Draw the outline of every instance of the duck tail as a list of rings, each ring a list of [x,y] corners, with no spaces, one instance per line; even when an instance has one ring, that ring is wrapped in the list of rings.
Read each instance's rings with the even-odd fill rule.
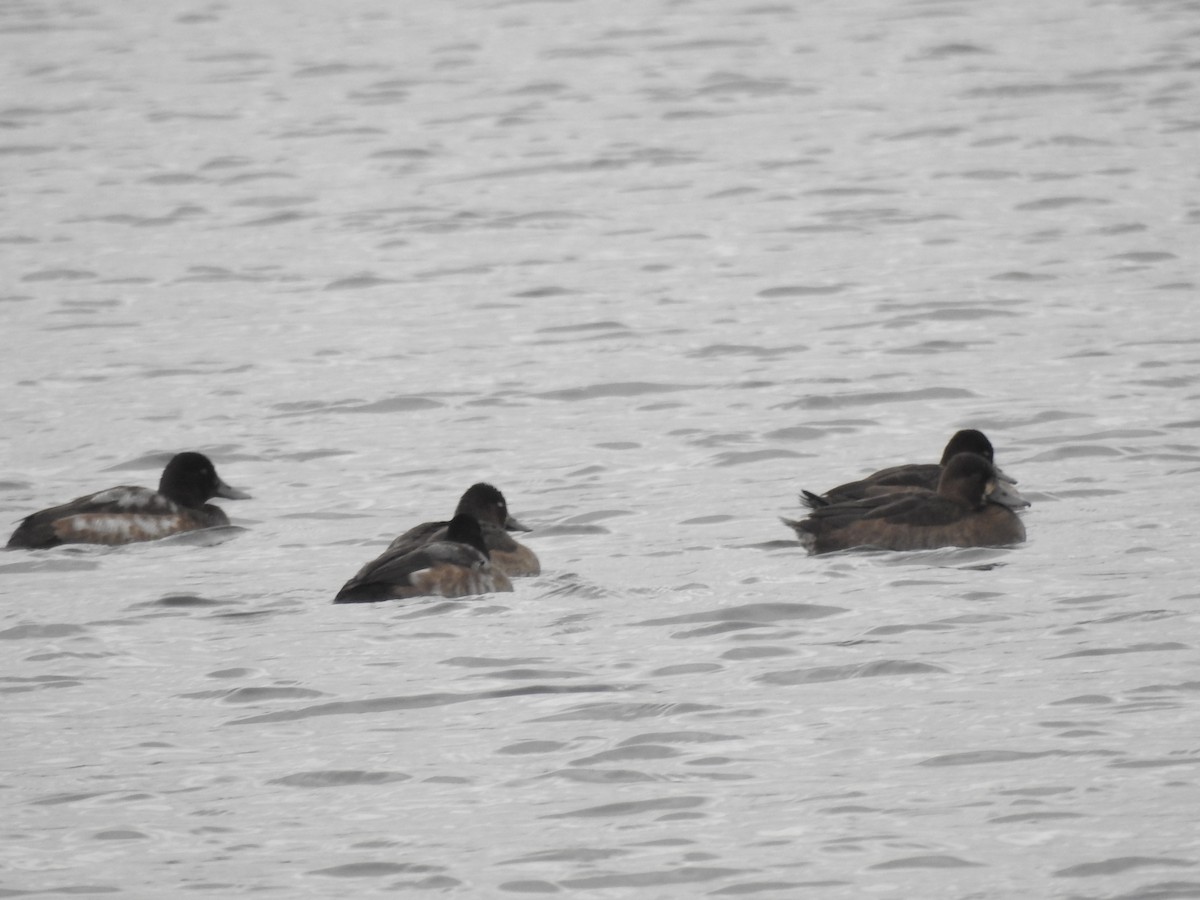
[[[802,505],[809,509],[819,509],[830,505],[831,501],[828,499],[812,492],[806,490],[802,490],[800,496],[800,501]]]

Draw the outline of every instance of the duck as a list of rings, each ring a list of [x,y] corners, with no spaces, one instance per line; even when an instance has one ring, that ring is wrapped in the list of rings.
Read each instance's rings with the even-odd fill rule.
[[[441,537],[412,548],[387,549],[380,556],[363,566],[337,593],[333,603],[362,603],[427,596],[454,598],[497,592],[511,592],[513,588],[509,577],[491,563],[480,522],[473,515],[461,513],[455,515],[446,525]]]
[[[541,570],[540,561],[532,550],[516,541],[508,532],[513,531],[527,532],[532,530],[522,524],[509,513],[506,500],[502,492],[491,484],[481,482],[472,485],[463,493],[455,510],[455,515],[467,514],[478,520],[483,534],[483,538],[493,566],[511,578],[540,575]],[[444,539],[449,521],[433,521],[414,526],[393,540],[388,551],[412,551],[428,543]]]
[[[860,547],[905,551],[952,547],[983,547],[1012,545],[1026,540],[1025,526],[1015,511],[1030,505],[1009,481],[1005,480],[991,462],[977,453],[957,453],[946,463],[935,491],[918,489],[829,504],[812,510],[801,520],[783,519],[810,553],[820,554]]]
[[[82,496],[63,504],[33,513],[22,520],[8,541],[7,549],[43,549],[65,544],[93,544],[116,545],[155,540],[180,533],[231,524],[223,509],[206,502],[212,498],[249,499],[250,495],[225,483],[218,475],[210,459],[199,452],[182,452],[173,456],[164,469],[157,489],[124,485]]]
[[[936,491],[944,468],[952,457],[960,453],[973,453],[994,464],[994,446],[980,430],[964,429],[956,432],[946,444],[940,461],[935,464],[905,464],[884,468],[859,480],[839,485],[820,494],[803,490],[801,497],[802,503],[810,509],[816,509],[830,504],[913,490]],[[1015,485],[1016,480],[997,468],[999,479]]]

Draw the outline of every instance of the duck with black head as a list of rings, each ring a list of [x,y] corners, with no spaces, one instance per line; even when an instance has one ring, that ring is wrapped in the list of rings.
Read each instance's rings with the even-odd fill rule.
[[[82,543],[115,545],[154,540],[179,533],[230,524],[223,509],[206,502],[211,498],[248,499],[250,495],[227,484],[219,477],[213,464],[204,454],[185,451],[174,456],[164,468],[157,491],[135,486],[120,486],[83,496],[58,506],[36,512],[24,518],[7,543],[8,549],[41,549],[69,543]]]
[[[1029,505],[1010,482],[1003,479],[988,459],[973,453],[959,453],[947,462],[935,492],[919,489],[830,504],[811,510],[803,520],[782,519],[811,553],[819,554],[861,547],[895,550],[919,550],[946,547],[975,547],[1011,545],[1026,540],[1025,527],[1015,510]]]
[[[480,482],[469,487],[461,497],[455,510],[455,515],[467,514],[478,520],[493,566],[510,577],[534,576],[540,574],[540,560],[531,549],[515,540],[509,531],[531,531],[510,514],[504,494],[492,485]],[[409,529],[392,541],[389,551],[412,551],[429,542],[444,539],[449,521],[434,521],[420,524]]]
[[[884,468],[858,480],[839,485],[820,494],[804,491],[801,498],[804,505],[815,509],[829,504],[911,490],[936,491],[944,468],[953,457],[960,453],[975,453],[994,465],[994,448],[990,441],[980,430],[964,429],[955,433],[948,442],[938,463],[919,463],[903,464]],[[1018,483],[997,467],[996,472],[1001,479],[1011,484]]]
[[[512,585],[507,576],[490,562],[479,520],[468,514],[459,514],[447,523],[442,536],[413,548],[389,549],[360,569],[340,590],[334,599],[334,603],[364,603],[431,595],[454,598],[494,592],[512,591]]]

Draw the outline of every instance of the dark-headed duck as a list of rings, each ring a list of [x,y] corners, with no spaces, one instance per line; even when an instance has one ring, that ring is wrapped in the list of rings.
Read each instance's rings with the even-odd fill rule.
[[[540,561],[533,551],[513,539],[509,531],[530,531],[509,513],[504,496],[498,489],[488,483],[476,483],[466,490],[459,501],[454,515],[467,514],[477,519],[481,527],[485,544],[493,565],[509,577],[533,576],[540,574]],[[389,551],[412,551],[430,542],[444,539],[448,525],[446,521],[421,523],[395,538],[389,547]]]
[[[803,520],[783,520],[811,553],[820,554],[863,546],[891,550],[920,550],[947,547],[1003,546],[1023,541],[1026,535],[1024,525],[1013,510],[1029,505],[1010,483],[999,476],[995,468],[984,456],[961,452],[947,462],[935,492],[918,490],[830,504],[814,509]]]
[[[987,437],[980,430],[964,429],[955,433],[945,447],[940,462],[936,464],[906,464],[885,468],[859,480],[837,486],[819,495],[804,490],[801,498],[804,505],[814,509],[831,504],[917,489],[936,492],[943,469],[954,456],[960,453],[973,453],[994,464],[994,449]],[[1017,483],[997,467],[998,478],[1011,484]]]
[[[512,591],[512,585],[507,576],[491,564],[479,521],[469,514],[457,514],[446,526],[442,537],[413,548],[389,549],[365,566],[343,586],[334,599],[335,603],[375,602],[429,595],[451,598],[494,592]]]
[[[47,548],[66,543],[88,543],[113,545],[153,540],[184,532],[230,524],[223,510],[206,502],[210,498],[247,499],[249,495],[222,482],[209,458],[197,452],[185,452],[174,455],[163,471],[157,491],[135,486],[120,486],[81,497],[64,504],[31,514],[22,521],[8,541],[7,548]]]

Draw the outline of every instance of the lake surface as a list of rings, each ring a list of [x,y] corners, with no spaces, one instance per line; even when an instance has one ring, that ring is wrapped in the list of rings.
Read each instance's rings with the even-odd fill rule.
[[[1197,585],[1200,359],[1200,5],[1192,1],[980,4],[958,0],[823,2],[437,2],[85,3],[0,6],[0,375],[0,507],[9,520],[114,483],[153,485],[172,452],[200,449],[252,500],[222,503],[236,528],[129,547],[15,551],[0,557],[1,798],[0,895],[605,897],[1200,898],[1200,589]],[[960,427],[982,428],[1032,504],[1021,548],[807,556],[777,518],[798,513],[797,497],[899,461],[933,461]],[[404,528],[449,514],[464,488],[485,479],[502,488],[545,569],[509,595],[334,607],[335,590]]]

